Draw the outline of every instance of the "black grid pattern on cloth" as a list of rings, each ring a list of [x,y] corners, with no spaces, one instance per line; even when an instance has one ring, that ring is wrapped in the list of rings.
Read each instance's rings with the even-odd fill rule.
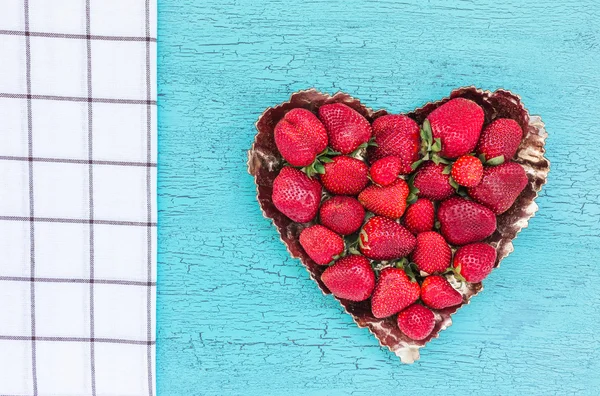
[[[100,165],[133,166],[152,167],[156,167],[157,163],[147,162],[123,161],[95,160],[91,159],[87,160],[78,159],[56,158],[32,157],[6,156],[0,156],[0,160],[30,161],[37,162],[45,162],[66,163],[81,164]]]
[[[33,157],[33,136],[31,91],[31,43],[30,36],[26,34],[26,73],[27,95],[27,117],[28,139],[28,156]],[[34,211],[33,162],[29,161],[28,169],[29,193],[30,239],[30,277],[35,278],[35,232]],[[32,372],[33,395],[38,395],[36,342],[35,282],[30,282],[31,318],[31,330]],[[24,0],[24,13],[25,31],[29,31],[29,0]]]
[[[17,94],[13,93],[4,93],[0,92],[0,98],[35,100],[50,100],[59,101],[82,102],[104,103],[127,104],[156,105],[156,100],[144,100],[113,98],[98,98],[78,97],[70,96],[48,95]]]
[[[150,41],[146,39],[146,99],[147,103],[146,108],[146,153],[147,155],[146,162],[150,164],[152,156],[152,115],[150,101],[152,98],[150,60],[151,55],[150,46]],[[146,169],[146,187],[147,221],[149,224],[152,220],[152,193],[151,170],[148,166]],[[152,338],[152,286],[147,286],[147,299],[146,303],[147,309],[147,339],[149,342]],[[149,283],[152,279],[152,248],[153,250],[151,228],[147,227],[147,280]],[[152,347],[149,343],[147,346],[147,362],[148,384],[149,394],[152,395],[154,382],[153,371]],[[145,0],[145,23],[146,37],[150,37],[150,0]]]
[[[41,222],[62,223],[71,224],[75,223],[84,224],[89,224],[120,225],[132,226],[151,227],[156,227],[156,222],[142,222],[130,221],[110,220],[88,219],[78,219],[35,217],[5,216],[0,216],[0,220],[11,221],[22,221]]]
[[[94,251],[94,194],[93,171],[94,167],[92,163],[93,157],[93,103],[88,100],[88,158],[89,212],[89,274],[90,278],[89,289],[90,337],[90,359],[91,385],[92,395],[97,395],[96,384],[95,334],[94,295],[94,265],[95,256]],[[90,0],[86,0],[86,49],[87,57],[86,61],[87,73],[87,94],[88,98],[93,98],[92,81],[92,61],[90,31]]]
[[[0,155],[0,161],[27,163],[28,186],[16,186],[28,189],[29,211],[28,215],[3,214],[0,206],[0,222],[17,222],[29,225],[29,276],[4,275],[0,266],[0,282],[27,283],[29,288],[30,334],[0,334],[0,342],[30,343],[31,358],[30,394],[34,396],[48,394],[54,391],[42,388],[38,380],[40,345],[47,343],[64,343],[89,344],[90,394],[94,396],[98,393],[109,394],[99,390],[96,373],[96,345],[101,344],[127,345],[144,347],[147,378],[147,386],[144,394],[154,395],[154,347],[156,343],[153,331],[154,300],[153,295],[155,288],[153,255],[155,230],[157,226],[153,198],[154,180],[157,164],[153,159],[153,110],[158,105],[152,94],[151,44],[158,42],[156,37],[151,37],[151,0],[138,0],[144,3],[144,18],[145,36],[101,35],[92,34],[91,15],[94,0],[85,0],[85,34],[47,32],[30,30],[30,0],[23,0],[24,30],[0,30],[0,36],[14,36],[24,38],[24,50],[26,89],[24,93],[0,92],[0,98],[26,101],[27,155]],[[86,80],[87,96],[76,96],[35,94],[35,86],[32,87],[32,67],[40,67],[32,63],[32,38],[82,40],[86,42],[87,63]],[[87,129],[88,159],[35,156],[34,117],[34,101],[46,101],[87,103]],[[138,98],[123,98],[95,97],[93,90],[93,42],[126,42],[139,43],[145,46],[145,92],[141,92]],[[107,160],[94,158],[94,108],[95,104],[128,105],[145,106],[145,161],[133,160]],[[35,167],[37,163],[71,164],[77,166],[87,167],[89,216],[80,218],[37,216]],[[51,277],[38,275],[36,265],[36,245],[41,237],[37,229],[38,224],[80,224],[89,227],[89,277]],[[107,166],[145,169],[146,221],[98,218],[94,204],[96,195],[94,179],[97,166]],[[108,279],[96,277],[95,261],[97,253],[95,235],[97,226],[146,228],[146,280]],[[64,284],[86,285],[89,289],[89,337],[41,335],[37,331],[40,318],[37,290],[39,284],[59,285]],[[97,318],[95,314],[96,294],[95,285],[128,286],[145,289],[145,337],[134,339],[119,337],[98,337],[96,333]],[[0,395],[5,394],[0,383]]]
[[[78,34],[52,33],[27,31],[7,30],[0,30],[0,34],[6,35],[39,37],[52,38],[80,39],[114,41],[142,41],[157,42],[156,38],[150,37],[115,36],[97,35],[92,35],[88,33],[86,35]]]

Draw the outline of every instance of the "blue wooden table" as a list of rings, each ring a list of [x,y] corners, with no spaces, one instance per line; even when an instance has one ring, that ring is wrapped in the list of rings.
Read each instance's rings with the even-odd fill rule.
[[[407,0],[392,1],[331,0],[327,1],[159,0],[159,251],[157,375],[159,396],[220,395],[338,395],[358,394],[457,395],[598,395],[600,391],[600,259],[600,165],[598,159],[600,132],[600,12],[597,1],[553,2],[534,0],[442,1]],[[547,148],[552,165],[548,184],[537,201],[541,210],[515,242],[516,251],[485,281],[485,290],[455,316],[453,326],[422,350],[420,362],[405,366],[364,329],[358,329],[333,298],[323,296],[297,260],[290,259],[271,224],[263,218],[256,201],[253,179],[246,173],[246,154],[255,133],[253,124],[264,108],[286,100],[293,91],[313,86],[326,92],[347,91],[371,107],[403,112],[447,95],[453,88],[472,84],[488,90],[503,87],[519,94],[532,113],[542,115],[549,133]]]

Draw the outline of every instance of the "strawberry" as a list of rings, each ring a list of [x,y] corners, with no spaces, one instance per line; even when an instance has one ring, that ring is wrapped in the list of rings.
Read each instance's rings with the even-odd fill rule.
[[[315,160],[318,154],[326,149],[328,142],[328,138],[326,129],[316,116],[311,112],[302,108],[296,108],[289,111],[276,125],[274,131],[274,135],[276,146],[283,157],[287,162],[293,166],[301,167],[311,165]]]
[[[415,303],[398,314],[397,321],[398,326],[405,335],[414,340],[423,340],[429,336],[435,326],[435,314],[429,309],[420,304]]]
[[[338,235],[332,231],[321,225],[314,225],[305,229],[300,233],[299,241],[303,248],[313,261],[321,265],[326,265],[343,253],[345,247],[343,239]]]
[[[525,171],[522,166],[513,161],[496,166],[484,168],[482,181],[479,185],[468,189],[468,194],[476,201],[490,208],[494,213],[499,214],[503,213],[509,209],[529,182]]]
[[[311,221],[315,216],[318,210],[321,199],[322,187],[318,181],[310,178],[305,174],[299,170],[291,167],[284,167],[275,179],[273,183],[272,201],[276,208],[287,217],[296,222],[302,223]]]
[[[442,236],[436,232],[432,231],[427,231],[417,235],[415,248],[412,253],[412,259],[415,263],[420,271],[430,274],[443,272],[449,267],[452,257],[452,251]]]
[[[325,188],[331,193],[341,195],[357,195],[365,188],[368,183],[368,166],[362,161],[352,157],[346,156],[335,156],[331,162],[324,165],[325,173],[321,176],[321,180]]]
[[[441,233],[449,243],[457,245],[463,245],[483,240],[494,232],[496,228],[496,218],[493,212],[484,206],[475,202],[459,197],[453,197],[440,204],[437,215],[441,226]]]
[[[376,161],[371,165],[370,172],[370,176],[373,182],[382,186],[386,186],[393,183],[401,173],[403,168],[403,162],[400,157],[392,156],[387,156]]]
[[[321,276],[321,280],[336,297],[353,301],[363,301],[370,297],[375,286],[375,276],[369,260],[362,256],[358,255],[350,255],[337,260],[334,264],[326,269]]]
[[[329,143],[331,148],[343,154],[348,154],[357,149],[360,145],[368,142],[371,137],[372,131],[371,126],[367,120],[359,113],[345,104],[339,103],[334,103],[321,106],[319,109],[319,117],[326,129],[329,137]]]
[[[428,122],[434,139],[440,138],[441,144],[441,149],[439,155],[446,158],[457,158],[468,153],[473,151],[478,141],[484,121],[484,113],[482,108],[474,102],[463,98],[456,98],[450,100],[430,113],[427,118],[426,122]]]
[[[451,175],[454,181],[459,185],[467,187],[474,187],[480,183],[483,173],[483,165],[479,159],[472,156],[466,155],[458,158],[451,168]]]
[[[376,119],[373,123],[373,134],[375,139],[376,147],[369,148],[369,159],[372,163],[379,159],[389,156],[396,156],[403,160],[403,164],[400,174],[408,174],[412,172],[411,164],[419,159],[420,141],[420,130],[418,124],[410,118],[404,115],[386,115]]]
[[[345,196],[335,196],[323,203],[320,209],[320,220],[321,224],[339,234],[344,235],[348,235],[357,231],[362,225],[365,214],[364,208],[356,198]]]
[[[419,297],[420,293],[420,287],[418,283],[411,281],[403,269],[389,267],[382,270],[380,274],[371,299],[371,306],[373,315],[377,318],[384,318],[399,312],[416,301]]]
[[[461,304],[463,299],[461,294],[451,286],[451,285],[445,277],[436,275],[426,277],[421,286],[421,300],[429,307],[435,309],[442,309]]]
[[[388,186],[382,186],[372,185],[366,188],[359,194],[358,198],[361,204],[368,210],[376,214],[394,219],[400,218],[403,214],[406,207],[406,200],[409,193],[409,189],[407,183],[402,179],[397,179],[394,183]]]
[[[407,207],[404,217],[404,225],[411,233],[416,234],[427,231],[431,231],[434,228],[435,214],[433,202],[427,199],[420,198],[412,204]]]
[[[513,158],[518,148],[523,137],[523,131],[518,123],[511,119],[497,119],[485,128],[481,135],[476,150],[477,155],[483,155],[483,158],[488,161],[501,156],[503,161],[507,161]]]
[[[450,185],[450,175],[444,173],[445,165],[441,163],[437,165],[429,160],[419,167],[415,174],[413,182],[413,186],[419,190],[417,195],[421,198],[426,198],[432,200],[442,200],[451,196],[455,193],[455,189]]]
[[[456,252],[453,261],[453,266],[456,272],[468,282],[474,283],[481,282],[490,273],[494,266],[497,254],[495,249],[490,245],[483,243],[475,243],[460,247]]]
[[[361,231],[359,238],[359,247],[362,253],[369,258],[379,260],[388,260],[395,259],[407,256],[414,249],[416,242],[415,237],[404,227],[389,218],[378,216],[374,216],[366,222]]]

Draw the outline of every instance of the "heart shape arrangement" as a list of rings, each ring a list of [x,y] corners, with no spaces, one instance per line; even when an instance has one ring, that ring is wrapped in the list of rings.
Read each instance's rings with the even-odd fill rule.
[[[249,173],[255,177],[259,203],[265,217],[272,219],[291,255],[300,259],[324,294],[332,293],[359,326],[368,328],[380,342],[408,364],[419,358],[419,349],[452,323],[451,315],[483,289],[481,280],[513,251],[512,241],[538,209],[534,201],[547,179],[549,162],[544,156],[544,145],[547,135],[540,117],[529,115],[519,97],[504,89],[493,92],[467,87],[454,90],[449,97],[426,105],[405,115],[391,115],[385,110],[374,111],[347,94],[340,92],[332,96],[313,89],[294,93],[287,102],[266,110],[255,124],[258,132],[249,154]]]

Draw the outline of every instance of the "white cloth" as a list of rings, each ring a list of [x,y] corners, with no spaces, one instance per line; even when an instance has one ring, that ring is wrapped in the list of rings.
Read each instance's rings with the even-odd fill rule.
[[[0,13],[0,395],[77,395],[155,395],[156,191],[156,0],[1,0]]]

